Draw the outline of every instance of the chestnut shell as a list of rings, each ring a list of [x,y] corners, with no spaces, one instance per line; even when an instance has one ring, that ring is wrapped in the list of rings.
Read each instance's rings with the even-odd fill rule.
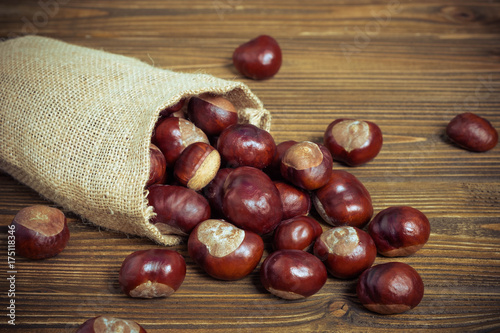
[[[353,119],[347,119],[341,118],[330,123],[325,132],[324,137],[324,144],[331,153],[333,159],[344,163],[350,166],[359,166],[373,160],[381,150],[383,142],[383,138],[381,130],[375,123],[367,121],[360,121]]]
[[[236,124],[228,127],[221,133],[217,141],[217,149],[221,156],[223,162],[226,167],[250,166],[260,169],[267,167],[272,161],[276,152],[276,145],[273,138],[270,133],[252,124]]]
[[[170,227],[168,233],[183,235],[188,235],[197,224],[209,218],[210,218],[211,210],[208,201],[200,194],[190,189],[181,186],[169,185],[154,185],[149,188],[148,201],[150,206],[153,206],[156,216],[152,218],[150,222],[154,224],[163,224]]]
[[[262,171],[252,167],[245,166],[234,169],[226,178],[223,188],[223,211],[226,218],[237,226],[245,230],[249,230],[261,235],[272,232],[280,222],[282,217],[282,206],[279,191],[268,176]]]
[[[463,148],[471,151],[482,152],[487,151],[495,147],[498,142],[498,133],[488,120],[473,113],[468,112],[466,113],[459,114],[452,119],[447,126],[446,131],[447,136],[457,145]]]
[[[423,247],[429,239],[431,229],[429,221],[425,215],[417,209],[407,206],[393,206],[385,209],[379,212],[373,219],[368,227],[368,231],[377,246],[378,253],[387,257],[406,256],[413,254]]]
[[[421,302],[424,294],[424,285],[422,279],[416,270],[406,263],[398,262],[388,262],[371,267],[362,273],[359,279],[356,290],[358,298],[363,305],[371,311],[383,314],[395,314],[404,312],[414,308]]]
[[[260,269],[260,280],[265,289],[275,295],[284,299],[301,299],[311,296],[319,291],[327,281],[327,272],[325,267],[319,259],[310,253],[300,250],[286,249],[276,251],[270,254],[263,262]]]
[[[263,80],[273,77],[280,69],[282,62],[282,54],[280,46],[275,39],[267,35],[261,35],[237,47],[233,53],[233,63],[235,67],[240,73],[249,78],[257,80]]]
[[[327,184],[314,192],[313,197],[313,202],[318,212],[326,222],[334,226],[348,225],[361,228],[369,222],[373,214],[373,208],[370,194],[364,186],[355,176],[348,172],[343,170],[334,170]]]
[[[203,243],[198,237],[198,230],[203,227],[205,223],[214,223],[213,220],[208,220],[199,224],[190,235],[188,241],[188,252],[191,258],[209,275],[217,279],[230,281],[240,279],[251,273],[259,263],[264,251],[264,243],[261,237],[255,233],[250,231],[244,231],[244,238],[237,248],[224,256],[220,256],[212,255],[206,244]],[[221,238],[221,243],[212,245],[219,248],[229,245],[224,237],[231,239],[232,235],[214,235],[210,242],[216,243]],[[222,226],[231,224],[222,220],[219,221]],[[222,233],[220,228],[215,231]],[[233,226],[232,227],[237,229],[237,227]]]
[[[111,317],[109,316],[101,315],[87,320],[79,327],[76,333],[113,333],[118,332],[141,333],[147,333],[145,329],[140,325],[134,321]]]
[[[16,254],[26,258],[38,260],[53,257],[63,251],[69,241],[70,235],[69,229],[67,225],[67,220],[63,212],[56,208],[43,205],[33,205],[22,209],[16,214],[11,224],[15,226],[15,232],[16,240],[15,244]]]

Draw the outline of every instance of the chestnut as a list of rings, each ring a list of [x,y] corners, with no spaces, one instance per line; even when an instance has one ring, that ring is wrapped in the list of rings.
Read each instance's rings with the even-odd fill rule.
[[[149,178],[146,184],[146,187],[150,187],[151,185],[158,184],[162,184],[166,182],[167,178],[166,161],[164,156],[160,149],[155,145],[151,143],[150,146],[150,167]]]
[[[243,75],[249,78],[257,80],[263,80],[273,77],[280,69],[282,62],[282,54],[280,46],[275,39],[267,35],[261,35],[237,47],[233,53],[233,63],[236,69]]]
[[[203,190],[203,194],[208,201],[211,208],[212,217],[222,218],[224,217],[223,208],[223,186],[228,175],[234,170],[230,168],[220,168],[217,173],[213,179]]]
[[[381,130],[375,123],[367,121],[363,121],[352,119],[337,119],[330,123],[324,134],[324,144],[330,152],[334,160],[342,162],[350,166],[358,166],[366,163],[374,159],[381,150],[383,142],[383,138]]]
[[[285,182],[279,181],[275,181],[274,184],[279,191],[282,204],[283,208],[283,214],[282,218],[283,220],[302,215],[306,215],[309,213],[311,206],[311,201],[309,193],[302,189],[296,187]]]
[[[141,333],[147,333],[145,329],[140,325],[132,320],[128,320],[102,315],[87,320],[79,327],[76,333],[113,333],[118,332]]]
[[[230,223],[223,220],[215,219],[209,219],[199,224],[190,235],[188,241],[188,252],[191,258],[208,274],[216,279],[227,280],[237,280],[246,276],[252,272],[259,263],[264,251],[264,243],[261,237],[253,232],[240,229]]]
[[[289,140],[280,143],[276,145],[276,152],[271,163],[265,168],[262,170],[268,174],[271,179],[276,180],[282,180],[283,178],[281,174],[281,161],[283,156],[287,149],[293,145],[298,142],[294,140]]]
[[[470,112],[459,114],[452,119],[447,126],[446,133],[450,140],[459,146],[470,151],[481,152],[488,151],[495,147],[498,142],[498,133],[488,120]]]
[[[312,197],[314,206],[324,221],[331,225],[336,226],[346,225],[361,228],[369,222],[373,214],[373,208],[370,194],[361,182],[353,175],[347,171],[339,170],[334,170],[326,184],[314,192]]]
[[[124,293],[131,297],[138,298],[150,298],[167,297],[177,291],[183,282],[186,274],[186,266],[184,258],[178,252],[167,249],[151,249],[137,251],[130,254],[126,257],[122,263],[119,275],[119,283]]]
[[[290,249],[276,251],[270,254],[263,262],[260,269],[260,279],[262,284],[266,290],[278,297],[289,300],[303,299],[317,293],[327,281],[327,272],[325,267],[321,261],[313,255],[305,251]]]
[[[262,170],[251,167],[245,166],[234,169],[227,177],[223,187],[223,212],[226,218],[234,224],[242,229],[251,231],[261,235],[272,232],[280,222],[282,217],[282,205],[279,192],[271,180]]]
[[[297,216],[295,217],[281,221],[274,232],[272,245],[275,250],[290,249],[302,250],[307,251],[318,237],[322,234],[323,230],[318,221],[308,216]]]
[[[330,153],[325,146],[308,141],[303,141],[295,144],[286,150],[282,158],[280,168],[282,176],[288,181],[301,188],[308,190],[315,190],[326,184],[331,174],[333,165],[333,161]]]
[[[417,306],[423,298],[424,292],[424,284],[418,272],[408,264],[400,262],[388,262],[371,267],[362,273],[357,284],[356,292],[361,304],[371,311],[381,314],[398,314],[409,310]]]
[[[336,278],[345,279],[351,279],[359,276],[362,272],[371,267],[375,260],[377,252],[375,244],[368,233],[358,228],[349,226],[342,226],[326,230],[316,241],[314,245],[314,253],[325,265],[329,273]]]
[[[413,254],[423,247],[428,240],[430,235],[430,223],[426,216],[420,211],[414,208],[406,206],[397,206],[387,208],[379,212],[373,219],[368,227],[368,231],[375,243],[379,254],[388,257],[407,256]]]
[[[273,138],[270,133],[251,124],[236,124],[228,127],[221,133],[217,141],[217,148],[224,162],[228,167],[251,166],[259,169],[263,169],[271,163],[276,152],[276,145]]]
[[[209,218],[211,213],[210,207],[208,202],[204,197],[193,190],[181,186],[171,185],[154,185],[149,188],[148,199],[149,205],[153,207],[156,214],[150,221],[153,224],[164,234],[175,234],[183,236],[187,236],[197,224]]]
[[[70,233],[67,224],[66,218],[62,211],[56,208],[42,205],[33,205],[22,209],[16,214],[11,224],[15,230],[15,235],[16,239],[15,246],[16,254],[29,259],[44,259],[56,256],[65,248],[70,237]]]
[[[185,104],[186,100],[187,99],[183,98],[173,105],[162,110],[159,115],[163,117],[167,117],[180,111]]]
[[[184,149],[194,142],[203,142],[209,144],[209,141],[205,133],[188,120],[176,117],[169,117],[160,120],[156,125],[152,139],[152,143],[156,145],[161,150],[165,157],[167,165],[167,167],[173,167],[176,161]]]
[[[233,104],[228,100],[221,96],[206,93],[199,96],[193,97],[189,101],[187,110],[188,118],[209,137],[218,136],[225,128],[238,122],[238,116],[237,111]]]
[[[202,142],[196,142],[186,147],[177,160],[174,167],[174,177],[179,183],[193,190],[198,191],[205,187],[215,176],[220,166],[221,161],[219,153],[209,144]]]

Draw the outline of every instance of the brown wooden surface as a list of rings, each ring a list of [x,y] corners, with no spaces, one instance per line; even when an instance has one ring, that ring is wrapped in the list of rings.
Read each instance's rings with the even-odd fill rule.
[[[117,280],[119,268],[124,257],[133,251],[155,247],[150,241],[101,230],[68,213],[72,237],[65,251],[55,258],[39,262],[16,258],[16,327],[7,326],[7,226],[20,208],[37,203],[49,204],[36,193],[4,173],[0,173],[0,295],[0,331],[39,332],[74,332],[77,326],[89,317],[104,314],[137,320],[150,332],[186,331],[243,332],[364,332],[413,331],[427,329],[455,332],[477,332],[500,331],[500,146],[487,153],[473,153],[454,147],[444,136],[445,125],[457,113],[471,111],[487,118],[500,130],[500,2],[496,0],[441,1],[421,0],[354,0],[266,1],[262,0],[152,1],[57,0],[45,1],[4,0],[0,4],[0,38],[32,33],[138,58],[157,67],[189,72],[201,71],[223,78],[245,81],[273,114],[272,134],[277,142],[291,139],[320,141],[327,124],[338,117],[352,117],[377,122],[384,134],[384,146],[376,160],[360,168],[334,167],[348,170],[360,178],[371,193],[376,212],[392,205],[410,205],[423,211],[431,220],[432,232],[428,244],[414,256],[396,259],[411,265],[420,272],[426,288],[424,299],[418,307],[404,314],[387,316],[373,314],[363,308],[355,296],[355,281],[343,281],[330,277],[320,293],[301,301],[283,301],[265,292],[258,281],[258,271],[237,282],[217,281],[205,275],[188,257],[185,245],[175,247],[187,260],[187,276],[179,291],[168,299],[146,300],[129,299],[120,292]],[[280,42],[284,56],[283,66],[275,78],[262,82],[247,80],[238,75],[230,62],[235,46],[259,34],[270,34]],[[391,260],[377,257],[376,264]],[[43,2],[53,5],[44,9]]]

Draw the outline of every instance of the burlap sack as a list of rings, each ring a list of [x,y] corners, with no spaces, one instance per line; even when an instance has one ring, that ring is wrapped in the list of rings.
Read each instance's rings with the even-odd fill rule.
[[[152,207],[148,206],[144,188],[149,175],[149,145],[153,129],[161,110],[176,103],[181,98],[208,92],[223,94],[237,107],[241,123],[249,122],[269,130],[271,118],[261,102],[244,84],[220,79],[204,74],[184,74],[156,68],[132,58],[77,46],[43,37],[28,36],[0,43],[0,168],[53,202],[99,226],[129,234],[143,236],[165,245],[176,245],[180,240],[178,236],[163,235],[148,221],[154,214]]]

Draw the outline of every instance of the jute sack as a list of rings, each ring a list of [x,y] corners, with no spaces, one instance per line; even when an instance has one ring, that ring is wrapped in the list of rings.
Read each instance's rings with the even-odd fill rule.
[[[149,177],[149,146],[153,129],[160,111],[183,98],[207,92],[225,95],[237,108],[240,122],[254,124],[269,131],[271,118],[260,101],[244,84],[220,79],[209,75],[178,73],[153,67],[136,59],[73,45],[45,37],[27,36],[0,43],[0,168],[48,199],[98,226],[129,234],[147,237],[163,245],[173,245],[181,242],[178,236],[164,235],[148,221],[154,214],[152,207],[148,206],[145,185]]]

